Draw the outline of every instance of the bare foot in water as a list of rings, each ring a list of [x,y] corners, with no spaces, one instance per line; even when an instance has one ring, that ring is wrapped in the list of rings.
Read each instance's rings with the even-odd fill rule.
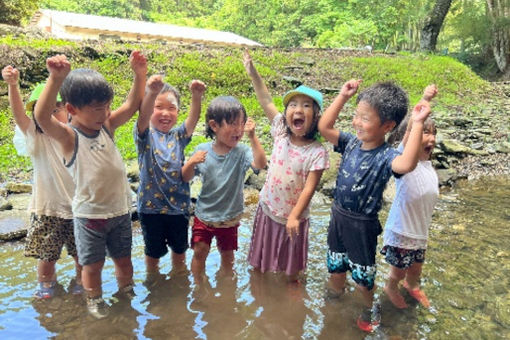
[[[384,290],[386,294],[394,306],[400,309],[403,309],[408,307],[403,297],[398,290],[394,290],[390,288],[386,286],[385,285]]]

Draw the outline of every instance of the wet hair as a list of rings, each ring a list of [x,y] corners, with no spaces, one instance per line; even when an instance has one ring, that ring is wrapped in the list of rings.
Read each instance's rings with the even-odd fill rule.
[[[313,105],[313,116],[312,125],[311,123],[310,129],[304,136],[304,138],[309,140],[313,139],[317,139],[321,137],[320,136],[318,129],[318,123],[320,116],[320,107],[314,99],[310,97],[312,99]],[[287,108],[290,102],[290,100],[285,106],[283,116],[284,114],[283,121],[286,128],[286,132],[287,136],[291,136],[292,132],[290,128],[287,124],[286,118],[286,114]]]
[[[388,121],[394,121],[397,127],[407,114],[409,102],[408,96],[402,88],[391,82],[380,82],[382,83],[377,83],[370,87],[364,90],[358,95],[356,103],[363,101],[365,102],[375,109],[379,116],[381,123],[382,124]]]
[[[178,109],[180,109],[180,93],[176,88],[171,85],[167,83],[164,83],[162,88],[159,93],[159,95],[167,93],[172,93],[174,96],[177,102]]]
[[[71,71],[65,79],[61,87],[60,92],[62,99],[64,103],[69,103],[75,107],[80,108],[93,103],[105,103],[109,101],[113,98],[114,91],[103,76],[99,72],[89,69],[81,68]]]
[[[408,114],[402,121],[397,128],[392,131],[388,138],[388,144],[396,144],[402,140],[405,134],[409,121],[411,118],[411,114]],[[430,116],[424,121],[424,131],[427,130],[431,132],[435,135],[437,134],[437,130],[434,119]]]
[[[244,107],[235,97],[229,96],[220,96],[213,99],[209,105],[207,109],[206,116],[206,135],[211,138],[214,138],[215,134],[211,127],[210,127],[208,123],[210,120],[214,120],[218,125],[222,125],[224,122],[228,124],[232,124],[239,116],[241,113],[243,116],[243,121],[246,122],[247,120],[247,116],[246,111]]]

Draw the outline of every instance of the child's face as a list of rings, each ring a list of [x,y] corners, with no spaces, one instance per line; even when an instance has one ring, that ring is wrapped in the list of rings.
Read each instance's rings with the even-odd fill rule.
[[[164,133],[168,133],[172,127],[176,124],[179,110],[177,100],[172,92],[166,92],[158,95],[155,101],[153,113],[151,117],[151,125],[159,131]]]
[[[395,123],[388,121],[382,124],[379,115],[375,109],[365,101],[360,101],[357,106],[355,115],[353,116],[352,124],[356,132],[356,136],[362,143],[362,149],[373,149],[383,144],[385,140],[385,135],[393,128]]]
[[[430,158],[432,153],[435,146],[436,130],[435,126],[433,123],[429,123],[424,126],[424,127],[421,146],[419,159],[422,161],[431,159]]]
[[[286,121],[287,125],[290,129],[293,135],[297,137],[304,137],[308,133],[312,126],[314,117],[313,104],[313,99],[305,95],[300,94],[292,97],[288,103],[286,110]]]
[[[230,124],[223,120],[221,124],[217,124],[214,120],[210,120],[209,123],[211,128],[215,134],[215,144],[223,150],[229,150],[235,147],[240,141],[244,134],[244,129],[245,123],[244,119],[244,115],[241,111],[237,118]]]
[[[87,133],[93,133],[100,130],[111,114],[111,108],[110,110],[111,100],[105,103],[101,103],[93,102],[80,108],[78,108],[68,103],[66,105],[67,110],[72,116],[72,124]]]

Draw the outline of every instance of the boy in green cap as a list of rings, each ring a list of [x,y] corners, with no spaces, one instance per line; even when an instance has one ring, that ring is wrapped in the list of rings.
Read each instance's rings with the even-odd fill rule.
[[[38,259],[38,280],[39,284],[34,296],[39,299],[47,299],[54,296],[56,284],[55,262],[59,259],[64,244],[67,249],[67,253],[74,258],[76,270],[76,278],[71,281],[69,289],[73,294],[80,294],[84,291],[81,282],[81,266],[78,262],[74,236],[71,203],[74,190],[74,185],[71,177],[63,163],[59,145],[52,139],[43,133],[36,121],[28,116],[26,111],[32,111],[45,85],[40,83],[32,93],[25,109],[18,85],[19,79],[19,70],[9,65],[2,69],[2,76],[8,85],[9,101],[17,127],[22,133],[27,155],[31,157],[33,165],[33,177],[32,194],[29,210],[31,214],[24,253],[28,257],[34,257]],[[57,103],[52,115],[63,124],[68,123],[67,114],[62,103]]]

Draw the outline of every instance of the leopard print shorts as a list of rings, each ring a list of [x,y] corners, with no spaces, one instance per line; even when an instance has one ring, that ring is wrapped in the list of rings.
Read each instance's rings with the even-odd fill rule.
[[[27,233],[25,246],[24,255],[28,257],[34,257],[46,261],[55,261],[59,259],[63,246],[66,245],[67,253],[71,256],[77,256],[72,219],[65,219],[58,217],[32,214],[30,218],[30,226]]]

